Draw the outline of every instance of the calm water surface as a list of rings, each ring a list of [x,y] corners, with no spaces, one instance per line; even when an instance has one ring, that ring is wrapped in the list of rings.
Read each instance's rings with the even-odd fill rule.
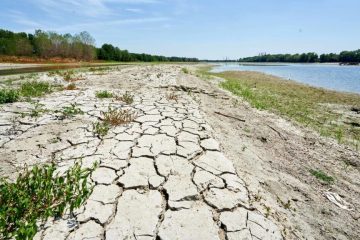
[[[262,64],[264,65],[248,64],[224,63],[217,66],[212,70],[213,72],[234,71],[255,71],[273,75],[318,87],[347,92],[360,93],[360,66],[345,66],[333,65],[311,64],[287,64],[283,65],[279,64]]]

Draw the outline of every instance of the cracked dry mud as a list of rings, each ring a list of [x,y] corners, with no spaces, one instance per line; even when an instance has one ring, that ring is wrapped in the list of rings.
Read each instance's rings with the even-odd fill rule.
[[[232,163],[219,149],[219,143],[212,138],[212,130],[196,102],[185,92],[177,92],[177,100],[170,100],[166,97],[168,93],[166,86],[175,86],[179,78],[184,77],[180,66],[165,66],[142,66],[115,68],[101,76],[89,73],[85,74],[85,80],[76,82],[80,90],[55,92],[39,100],[45,109],[52,110],[37,118],[21,117],[19,113],[32,111],[33,105],[23,102],[3,105],[0,118],[0,139],[1,175],[13,178],[24,164],[31,165],[55,161],[59,167],[59,171],[64,171],[74,164],[77,159],[82,158],[83,166],[89,166],[98,160],[101,165],[92,173],[91,180],[94,185],[94,191],[83,207],[60,219],[49,219],[34,239],[161,239],[166,240],[185,239],[230,239],[282,239],[281,233],[276,225],[262,215],[250,205],[247,187],[242,179],[238,176]],[[111,128],[108,134],[101,140],[92,133],[92,123],[99,120],[102,111],[106,111],[110,105],[114,109],[131,109],[137,113],[136,119],[129,124]],[[118,94],[130,91],[135,96],[131,106],[114,99],[97,99],[94,94],[100,90],[108,90]],[[85,114],[61,120],[53,110],[59,110],[75,102]]]

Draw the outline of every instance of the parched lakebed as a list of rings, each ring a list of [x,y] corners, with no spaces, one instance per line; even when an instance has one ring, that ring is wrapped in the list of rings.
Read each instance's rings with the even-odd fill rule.
[[[40,227],[35,239],[219,239],[282,239],[282,229],[270,219],[266,217],[252,205],[247,185],[239,176],[233,164],[221,150],[220,146],[213,136],[214,132],[190,90],[177,84],[181,79],[186,80],[192,77],[182,71],[182,66],[172,65],[138,66],[116,67],[99,71],[81,72],[74,78],[71,90],[55,91],[42,97],[20,102],[2,104],[0,119],[0,175],[15,179],[16,175],[26,166],[55,162],[60,173],[65,171],[81,158],[83,166],[90,166],[95,162],[99,162],[99,166],[91,175],[90,184],[96,185],[84,206],[72,213],[56,219],[50,218]],[[100,137],[94,130],[97,122],[104,120],[104,113],[113,110],[131,112],[130,120],[121,125],[109,128],[107,132]],[[38,75],[38,81],[45,81],[59,85],[69,85],[61,75],[45,74]],[[117,96],[131,95],[131,102]],[[102,98],[100,93],[105,91],[112,94]]]

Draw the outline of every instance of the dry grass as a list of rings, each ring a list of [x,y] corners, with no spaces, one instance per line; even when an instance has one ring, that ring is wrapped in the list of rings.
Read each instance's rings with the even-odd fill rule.
[[[124,95],[120,96],[116,96],[116,100],[124,102],[127,104],[132,104],[134,101],[134,96],[132,95],[127,91],[126,92]]]
[[[173,92],[170,92],[172,93],[168,93],[166,96],[166,99],[169,100],[177,101],[178,100],[178,96]]]
[[[136,117],[136,113],[129,109],[119,110],[113,109],[109,107],[108,111],[107,112],[103,112],[103,119],[104,123],[105,123],[112,126],[117,126],[129,123],[133,121]]]
[[[332,137],[336,139],[341,143],[345,143],[359,147],[360,137],[360,127],[357,127],[360,122],[360,116],[350,109],[360,109],[360,95],[333,91],[317,88],[272,76],[255,72],[222,72],[224,73],[210,74],[223,78],[227,80],[219,85],[224,88],[239,96],[243,97],[247,101],[254,107],[274,112],[316,130],[323,135]]]
[[[77,90],[77,88],[75,84],[73,83],[70,84],[65,87],[64,86],[64,90]]]

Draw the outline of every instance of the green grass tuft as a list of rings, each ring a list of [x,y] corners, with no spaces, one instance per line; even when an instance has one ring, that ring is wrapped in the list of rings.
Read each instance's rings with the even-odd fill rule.
[[[214,76],[223,78],[226,81],[221,82],[220,86],[236,95],[241,97],[248,102],[255,108],[272,112],[318,131],[323,136],[332,137],[342,144],[353,145],[356,149],[359,144],[360,134],[360,128],[356,127],[359,120],[355,115],[349,113],[350,109],[360,107],[360,95],[333,91],[309,86],[270,75],[254,72],[235,71],[231,72],[213,73],[209,72],[209,68],[200,68],[197,72],[200,77],[204,76]],[[344,122],[344,114],[346,114],[347,120]],[[337,110],[339,108],[343,109],[344,113]]]
[[[102,138],[107,135],[110,129],[110,125],[108,123],[102,122],[95,122],[97,123],[93,123],[93,133],[97,136],[101,138]]]
[[[334,182],[335,180],[332,176],[328,176],[327,174],[320,170],[316,170],[310,169],[312,170],[309,170],[311,174],[317,178],[318,179],[326,183],[330,184]]]
[[[0,89],[0,104],[11,103],[18,101],[19,97],[20,99],[20,94],[18,90],[14,89]]]
[[[20,85],[20,92],[22,96],[27,97],[40,97],[47,93],[51,93],[52,91],[51,85],[49,83],[45,82],[32,81],[28,81]]]
[[[62,113],[64,117],[65,118],[72,117],[76,115],[81,115],[85,113],[79,108],[78,108],[76,104],[72,104],[69,106],[63,107]]]
[[[101,99],[106,98],[113,98],[114,95],[112,95],[114,94],[108,91],[104,90],[105,91],[100,91],[96,92],[96,97]]]
[[[186,68],[182,68],[182,72],[186,74],[189,74],[189,70]]]

